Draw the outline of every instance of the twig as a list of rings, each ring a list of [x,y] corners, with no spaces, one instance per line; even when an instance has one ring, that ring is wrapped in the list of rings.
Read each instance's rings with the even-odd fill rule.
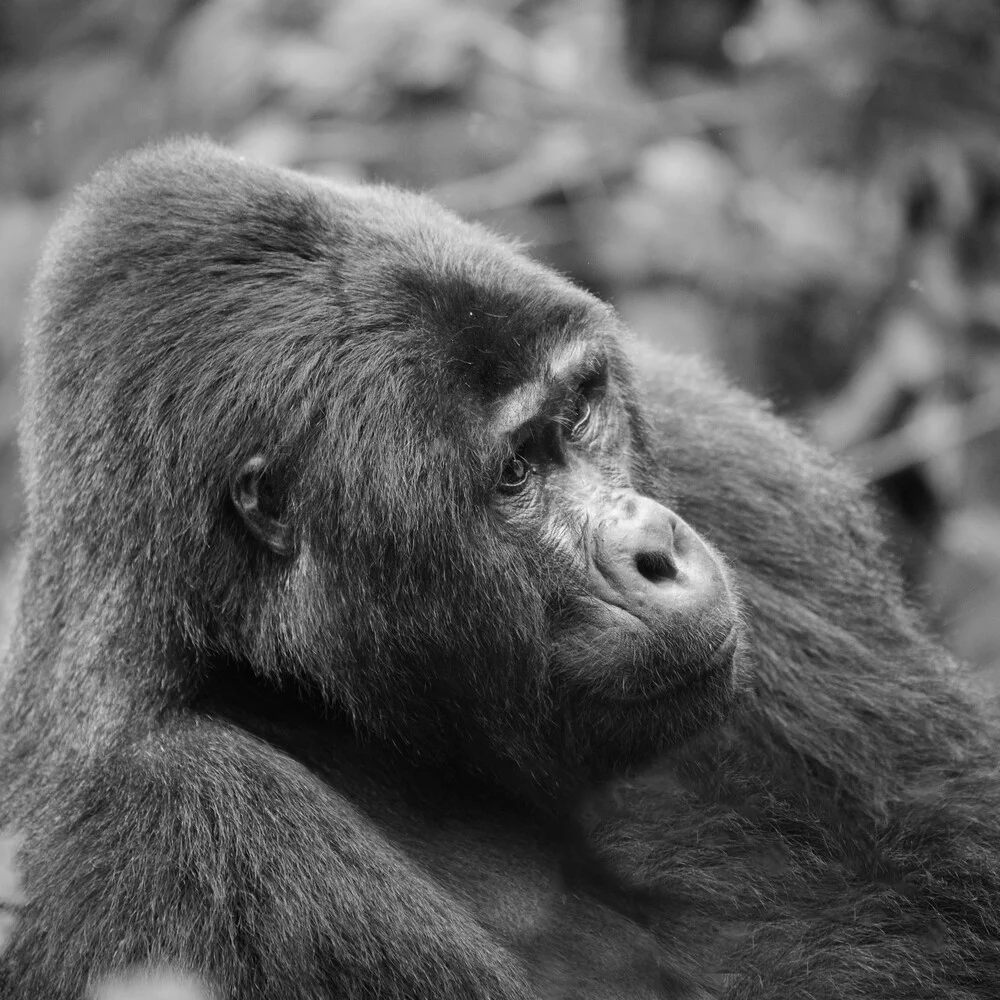
[[[1000,390],[990,390],[972,399],[964,409],[961,420],[950,426],[936,429],[933,434],[927,434],[927,420],[918,418],[891,432],[872,440],[845,450],[843,454],[872,481],[880,480],[914,465],[918,465],[951,450],[963,447],[969,442],[1000,428]]]

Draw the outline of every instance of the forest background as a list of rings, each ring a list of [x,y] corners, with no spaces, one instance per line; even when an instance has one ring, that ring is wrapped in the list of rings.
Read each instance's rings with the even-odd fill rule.
[[[909,585],[948,644],[968,663],[975,682],[1000,692],[1000,5],[994,0],[4,0],[0,5],[0,602],[9,603],[15,548],[24,513],[17,469],[18,373],[25,295],[48,228],[70,189],[110,156],[157,137],[189,132],[213,135],[247,156],[344,179],[382,179],[429,191],[456,210],[528,242],[531,251],[613,302],[640,336],[679,351],[703,353],[857,466],[879,496]]]

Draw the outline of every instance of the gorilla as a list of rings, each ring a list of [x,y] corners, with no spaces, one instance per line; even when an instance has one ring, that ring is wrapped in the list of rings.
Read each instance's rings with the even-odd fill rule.
[[[197,976],[217,998],[795,998],[971,1000],[1000,992],[1000,784],[996,712],[970,693],[903,597],[869,501],[852,476],[760,405],[691,361],[639,352],[608,307],[482,228],[461,221],[426,198],[385,187],[348,187],[248,162],[204,141],[176,141],[130,155],[82,188],[50,238],[33,291],[26,356],[22,452],[27,504],[16,615],[0,698],[0,828],[19,836],[24,898],[0,900],[15,922],[0,962],[2,1000],[80,1000],[108,977],[147,967]]]

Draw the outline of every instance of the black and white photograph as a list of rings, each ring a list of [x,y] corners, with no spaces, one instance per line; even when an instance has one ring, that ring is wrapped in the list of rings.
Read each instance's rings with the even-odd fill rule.
[[[0,1000],[998,1000],[1000,996],[1000,2],[996,0],[0,0]]]

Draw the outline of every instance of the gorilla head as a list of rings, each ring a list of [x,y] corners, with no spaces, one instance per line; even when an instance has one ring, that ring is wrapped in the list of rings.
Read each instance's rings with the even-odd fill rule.
[[[346,188],[242,161],[208,144],[188,144],[149,150],[98,176],[55,233],[61,290],[35,322],[46,332],[29,358],[29,411],[48,418],[29,422],[26,444],[29,504],[36,531],[58,530],[66,557],[149,643],[147,688],[167,699],[193,699],[223,661],[259,678],[309,693],[324,710],[341,710],[360,735],[464,757],[481,769],[517,773],[544,787],[576,775],[588,779],[640,760],[721,716],[736,689],[741,633],[738,606],[726,567],[709,545],[673,511],[642,494],[650,457],[616,318],[607,307],[487,233],[418,196],[381,188]]]

